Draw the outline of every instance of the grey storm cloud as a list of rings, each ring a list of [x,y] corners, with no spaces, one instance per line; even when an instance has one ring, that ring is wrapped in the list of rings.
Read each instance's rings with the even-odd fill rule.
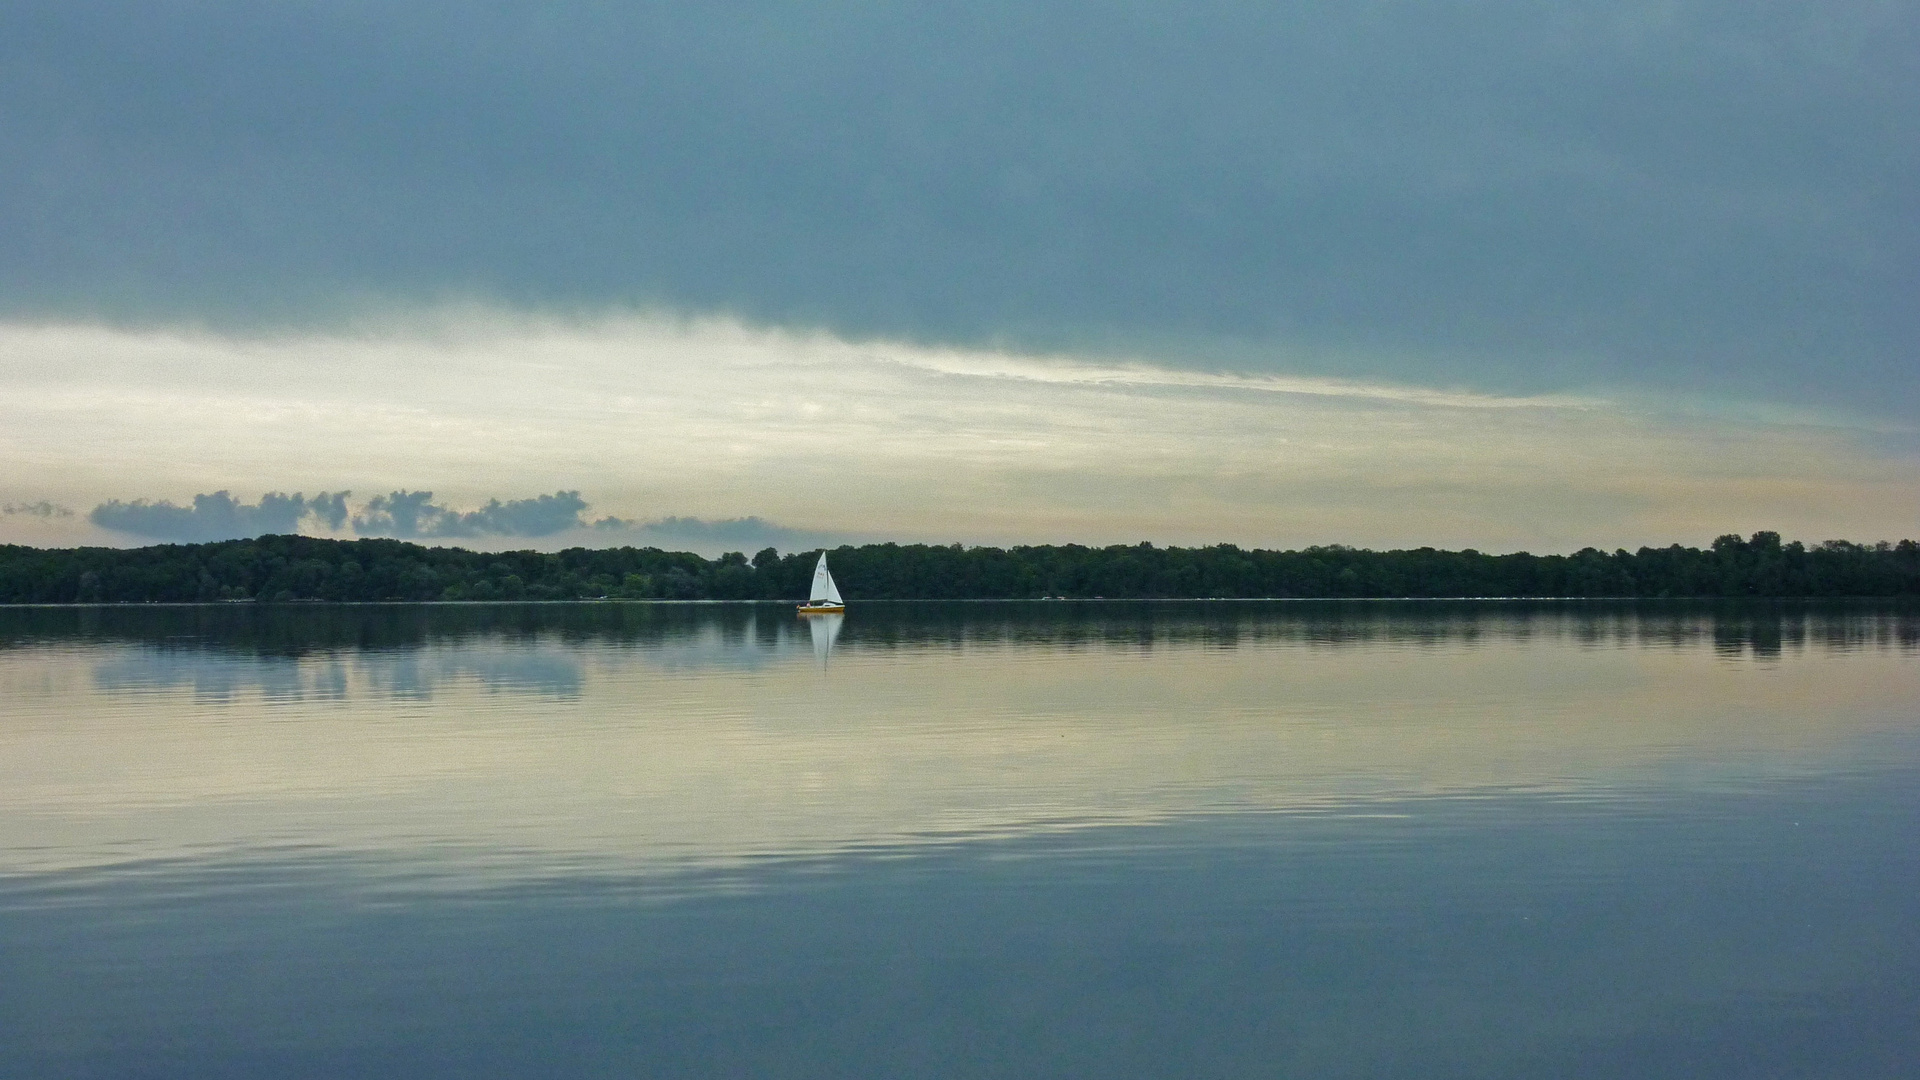
[[[470,538],[483,536],[542,537],[584,526],[580,514],[588,505],[578,491],[563,491],[528,499],[503,501],[494,498],[477,510],[461,511],[432,503],[431,491],[397,491],[372,498],[364,509],[351,518],[355,533],[406,538]]]
[[[658,305],[852,334],[1027,348],[1117,348],[1167,361],[1521,390],[1620,383],[1898,412],[1920,403],[1920,124],[1920,9],[1899,0],[1663,0],[1092,3],[1064,0],[873,5],[697,0],[677,4],[415,2],[406,4],[18,0],[0,15],[0,315],[265,320],[322,318],[369,296],[394,304],[464,296],[515,305]]]
[[[319,493],[310,498],[301,494],[265,493],[256,505],[240,502],[224,491],[194,495],[191,506],[180,506],[165,500],[110,501],[97,506],[87,515],[90,521],[103,528],[149,539],[178,542],[198,542],[296,532],[302,520],[309,517],[336,529],[346,518],[345,500],[351,492]]]

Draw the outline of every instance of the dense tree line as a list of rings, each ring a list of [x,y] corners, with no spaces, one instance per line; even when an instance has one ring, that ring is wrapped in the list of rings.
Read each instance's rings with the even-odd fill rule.
[[[1705,550],[1676,546],[1542,556],[1419,549],[1384,552],[1333,546],[1291,551],[1246,550],[1226,544],[1202,548],[1064,545],[1010,548],[881,544],[836,548],[831,557],[836,576],[849,599],[1320,597],[1739,597],[1920,596],[1920,544],[1785,543],[1773,532],[1721,537]],[[805,595],[815,554],[730,553],[712,560],[690,553],[631,548],[487,553],[383,539],[338,540],[285,535],[201,544],[50,550],[0,545],[0,603],[120,602],[649,599],[796,600]]]

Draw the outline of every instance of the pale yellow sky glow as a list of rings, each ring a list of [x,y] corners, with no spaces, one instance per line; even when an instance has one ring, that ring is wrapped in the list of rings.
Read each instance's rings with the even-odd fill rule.
[[[0,323],[0,504],[57,503],[74,516],[0,515],[0,541],[41,545],[140,542],[90,526],[85,511],[105,499],[172,499],[225,489],[250,502],[266,491],[353,490],[356,500],[396,489],[429,489],[456,507],[576,488],[591,502],[590,517],[748,516],[857,539],[978,543],[1147,541],[1289,547],[1320,543],[1542,550],[1705,542],[1721,532],[1776,529],[1791,538],[1872,540],[1912,535],[1920,507],[1920,464],[1873,432],[1840,424],[1674,409],[1595,396],[1499,397],[1428,387],[1199,373],[1103,357],[1047,357],[930,348],[743,327],[730,321],[623,316],[572,321],[453,309],[341,332],[244,337],[192,330]],[[596,540],[577,531],[537,542],[543,548]]]

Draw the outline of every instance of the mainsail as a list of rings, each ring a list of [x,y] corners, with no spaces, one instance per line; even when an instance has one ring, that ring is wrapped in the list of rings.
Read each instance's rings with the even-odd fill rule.
[[[839,605],[844,603],[827,566],[826,554],[823,550],[816,566],[809,596],[809,604],[818,604],[822,602]]]

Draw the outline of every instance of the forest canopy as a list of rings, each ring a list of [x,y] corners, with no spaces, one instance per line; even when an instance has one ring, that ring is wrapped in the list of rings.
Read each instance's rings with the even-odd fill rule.
[[[1385,551],[1329,546],[1290,551],[1248,550],[1228,544],[1186,549],[1151,545],[974,547],[884,543],[831,549],[830,564],[848,600],[1077,598],[1698,597],[1920,597],[1920,543],[1826,541],[1812,547],[1759,531],[1750,537],[1723,535],[1707,548],[1585,549],[1569,555],[1493,554],[1425,548]],[[489,553],[384,539],[341,540],[277,534],[253,539],[124,549],[0,547],[0,603],[584,600],[796,600],[805,597],[816,552],[727,553],[716,559],[650,547]]]

